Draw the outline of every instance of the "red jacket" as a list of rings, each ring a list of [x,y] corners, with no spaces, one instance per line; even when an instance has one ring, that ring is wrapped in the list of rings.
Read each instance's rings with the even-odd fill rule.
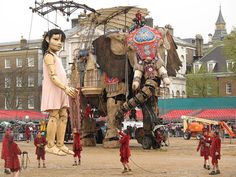
[[[6,160],[7,154],[8,150],[7,152],[7,147],[9,134],[6,134],[5,132],[5,134],[2,141],[2,148],[1,155],[1,159]]]
[[[200,148],[200,155],[203,156],[209,156],[210,154],[210,148],[211,140],[210,136],[205,136],[201,139],[200,139],[197,149],[198,152]]]
[[[34,140],[34,144],[36,147],[35,155],[36,154],[37,155],[41,155],[39,156],[45,155],[45,151],[46,139],[44,137],[38,138],[40,137],[36,137]]]
[[[129,158],[131,156],[129,144],[130,138],[129,134],[126,134],[120,131],[119,134],[121,135],[121,139],[119,141],[121,145],[120,148],[120,156],[123,158]]]
[[[15,142],[12,142],[7,149],[7,154],[8,154],[7,156],[6,167],[11,169],[18,170],[20,169],[20,164],[18,156],[19,155],[21,154],[21,151],[18,146]]]
[[[221,153],[220,155],[221,147],[221,138],[220,140],[219,136],[214,137],[212,138],[212,142],[210,152],[212,158],[220,159]],[[216,151],[218,154],[219,155],[216,155]]]

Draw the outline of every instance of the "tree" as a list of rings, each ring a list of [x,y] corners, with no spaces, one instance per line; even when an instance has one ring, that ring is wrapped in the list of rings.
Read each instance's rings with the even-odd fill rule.
[[[218,84],[217,79],[213,74],[209,73],[208,74],[205,66],[202,66],[198,73],[193,73],[192,71],[190,75],[189,73],[186,78],[186,85],[187,97],[215,97],[219,95],[218,90]]]
[[[226,36],[223,42],[224,44],[224,55],[229,59],[233,60],[234,64],[232,68],[232,70],[235,74],[236,72],[236,28],[234,28],[229,35]]]

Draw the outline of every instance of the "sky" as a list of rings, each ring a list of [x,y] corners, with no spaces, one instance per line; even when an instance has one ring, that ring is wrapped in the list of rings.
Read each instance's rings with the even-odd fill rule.
[[[219,12],[220,4],[224,19],[226,23],[226,27],[228,34],[236,25],[236,0],[74,0],[76,3],[85,4],[92,8],[97,9],[117,6],[132,5],[143,8],[147,8],[150,13],[150,17],[154,18],[154,25],[163,26],[170,24],[174,29],[174,36],[182,38],[194,38],[196,34],[200,34],[204,37],[204,42],[208,42],[208,33],[214,34],[215,29],[215,25]],[[35,0],[1,0],[0,3],[1,8],[0,13],[1,24],[0,33],[0,43],[7,42],[17,41],[21,39],[21,36],[28,40],[41,38],[43,33],[49,29],[56,27],[49,23],[37,14],[32,12],[28,7],[34,7]],[[45,14],[45,18],[57,23],[61,27],[62,31],[71,28],[71,23],[66,21],[66,17],[59,14],[57,17],[54,13],[50,13],[48,17]],[[77,10],[74,14],[71,15],[71,19],[77,16],[81,11]],[[44,0],[44,2],[53,1],[51,0]],[[36,1],[40,2],[43,0],[38,0]],[[60,0],[53,0],[58,1]]]

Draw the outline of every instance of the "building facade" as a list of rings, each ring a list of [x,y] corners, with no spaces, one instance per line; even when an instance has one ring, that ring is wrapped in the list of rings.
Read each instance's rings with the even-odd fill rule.
[[[33,40],[28,43],[25,39],[21,39],[19,42],[15,42],[3,43],[0,44],[0,75],[1,73],[0,82],[0,109],[5,110],[16,110],[16,109],[40,111],[41,90],[42,86],[42,59],[41,44],[41,40]]]

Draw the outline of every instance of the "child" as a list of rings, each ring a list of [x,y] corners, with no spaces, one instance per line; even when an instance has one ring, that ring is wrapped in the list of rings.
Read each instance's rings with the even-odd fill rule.
[[[221,140],[219,136],[219,132],[215,131],[213,135],[212,142],[210,150],[211,158],[212,156],[212,161],[213,169],[209,175],[213,175],[220,174],[220,172],[218,164],[218,160],[220,159],[221,155],[220,156],[221,146]]]
[[[81,164],[81,155],[82,147],[80,143],[80,133],[78,132],[76,133],[74,133],[73,147],[74,157],[74,162],[73,166],[76,166]],[[78,159],[78,164],[77,161],[77,157]]]
[[[36,152],[35,152],[37,156],[38,164],[38,168],[40,168],[40,159],[42,159],[43,163],[43,168],[46,168],[45,163],[45,150],[46,140],[41,134],[41,132],[38,132],[36,138],[34,140],[34,144],[36,147]]]
[[[208,136],[208,131],[204,131],[203,134],[203,135],[200,140],[198,145],[197,150],[198,152],[200,149],[200,156],[203,156],[204,158],[204,166],[202,166],[206,169],[210,170],[209,160],[210,152],[210,147],[211,139],[209,135]]]
[[[43,77],[42,92],[41,111],[45,111],[49,112],[49,119],[47,127],[47,133],[46,138],[48,143],[45,148],[46,152],[62,156],[68,154],[74,155],[73,151],[69,150],[69,148],[64,145],[64,138],[66,129],[67,121],[67,109],[69,106],[69,101],[68,96],[75,98],[77,94],[77,89],[67,86],[67,80],[66,73],[63,67],[61,59],[57,56],[57,52],[59,52],[63,46],[63,42],[65,41],[65,36],[64,32],[59,29],[53,29],[48,31],[44,37],[42,44],[42,49],[44,57],[43,64]]]
[[[129,145],[130,137],[128,132],[124,133],[125,132],[120,131],[117,129],[119,134],[121,137],[119,141],[120,143],[120,158],[121,156],[120,160],[124,168],[123,172],[121,173],[127,173],[125,172],[131,171],[129,164],[129,157],[131,156],[130,149]]]
[[[6,161],[7,159],[6,167],[9,168],[13,175],[13,177],[17,177],[19,176],[20,168],[20,164],[19,160],[18,155],[21,155],[21,151],[18,146],[13,140],[13,136],[14,135],[10,134],[8,139],[7,150],[7,156]]]
[[[7,151],[8,153],[7,149],[8,139],[10,135],[11,132],[10,129],[6,129],[2,142],[2,145],[1,158],[2,159],[4,160],[4,166],[5,170],[4,168],[4,173],[9,174],[10,174],[10,172],[7,168],[6,166],[7,156]]]

